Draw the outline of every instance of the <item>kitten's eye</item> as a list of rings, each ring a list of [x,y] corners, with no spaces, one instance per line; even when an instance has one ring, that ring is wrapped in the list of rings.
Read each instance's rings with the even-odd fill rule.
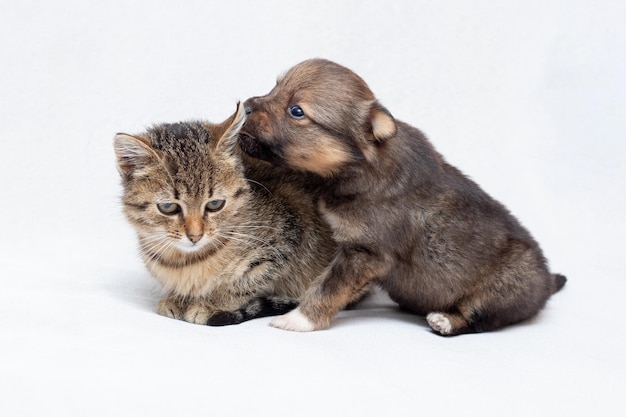
[[[226,200],[212,200],[208,202],[206,206],[206,210],[210,212],[216,212],[220,210],[224,207],[225,201]]]
[[[178,204],[174,203],[160,203],[156,205],[160,212],[166,215],[173,215],[178,213],[181,211],[181,207]]]
[[[305,116],[304,112],[300,106],[295,105],[289,108],[289,113],[293,118],[297,119],[301,119],[305,117]]]

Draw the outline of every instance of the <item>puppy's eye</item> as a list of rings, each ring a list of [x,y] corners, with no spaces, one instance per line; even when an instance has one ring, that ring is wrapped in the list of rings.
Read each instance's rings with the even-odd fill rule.
[[[208,202],[206,206],[206,210],[210,212],[216,212],[220,210],[224,207],[225,203],[225,200],[212,200]]]
[[[289,113],[293,118],[297,119],[301,119],[305,117],[305,116],[304,112],[300,106],[295,105],[289,108]]]
[[[158,210],[162,213],[166,215],[174,215],[180,212],[181,208],[178,204],[174,203],[158,203],[157,206]]]

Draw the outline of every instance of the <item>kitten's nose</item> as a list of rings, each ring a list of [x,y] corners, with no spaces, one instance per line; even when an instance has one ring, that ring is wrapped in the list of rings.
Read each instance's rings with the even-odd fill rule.
[[[201,234],[187,234],[188,239],[194,244],[201,240],[203,235]]]

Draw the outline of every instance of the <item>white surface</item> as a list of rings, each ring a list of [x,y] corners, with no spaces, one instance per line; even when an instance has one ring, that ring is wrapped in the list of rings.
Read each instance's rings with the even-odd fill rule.
[[[626,116],[625,3],[617,1],[292,1],[169,2],[0,1],[0,175],[2,198],[0,217],[0,415],[5,416],[234,416],[315,415],[344,416],[441,415],[486,416],[625,415],[626,333],[621,311],[626,292],[624,258],[626,195]],[[439,151],[513,211],[541,243],[554,271],[566,274],[569,281],[537,319],[496,333],[445,338],[431,334],[424,319],[399,312],[380,295],[358,310],[342,312],[329,330],[303,334],[269,328],[269,317],[229,328],[209,328],[163,318],[154,313],[159,290],[138,259],[134,235],[120,214],[118,179],[111,140],[116,132],[136,133],[152,123],[197,118],[221,121],[233,112],[237,100],[269,92],[277,75],[302,59],[317,56],[332,59],[359,72],[395,117],[424,129]]]

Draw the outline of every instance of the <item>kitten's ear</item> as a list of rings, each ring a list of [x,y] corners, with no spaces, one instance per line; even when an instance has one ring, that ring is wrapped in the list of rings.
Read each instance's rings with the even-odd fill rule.
[[[232,117],[224,123],[226,125],[226,129],[217,142],[216,148],[227,152],[231,154],[238,141],[238,135],[246,119],[246,114],[242,103],[238,101],[236,111]]]
[[[140,139],[130,135],[119,133],[114,137],[114,148],[117,159],[118,170],[122,176],[126,178],[142,176],[145,168],[158,160],[158,156],[150,146]]]
[[[370,109],[370,121],[373,135],[378,142],[383,142],[396,134],[397,130],[397,126],[395,120],[389,111],[377,101],[374,101]]]

